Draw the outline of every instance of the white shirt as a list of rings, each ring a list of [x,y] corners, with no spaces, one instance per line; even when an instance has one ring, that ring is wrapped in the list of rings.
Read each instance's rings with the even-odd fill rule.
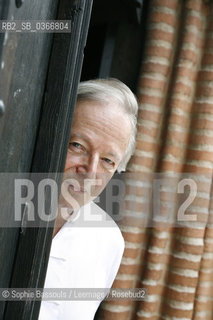
[[[66,222],[53,239],[44,288],[109,288],[111,287],[119,268],[124,248],[124,240],[118,227],[108,214],[107,214],[98,206],[95,203],[91,202],[80,209],[74,222],[73,220]],[[90,301],[77,301],[74,299],[70,301],[42,301],[39,317],[39,320],[92,320],[102,299]]]

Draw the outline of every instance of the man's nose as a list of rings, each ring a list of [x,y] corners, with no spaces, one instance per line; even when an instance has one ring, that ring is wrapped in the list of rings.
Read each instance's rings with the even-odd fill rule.
[[[78,173],[84,174],[87,178],[91,179],[95,178],[98,170],[99,156],[95,154],[88,157],[86,163],[84,163],[84,165],[79,166],[78,169]]]

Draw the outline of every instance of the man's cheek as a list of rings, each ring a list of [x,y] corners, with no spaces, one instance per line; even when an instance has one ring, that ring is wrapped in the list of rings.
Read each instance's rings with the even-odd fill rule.
[[[72,169],[77,168],[79,165],[79,158],[75,156],[69,152],[68,152],[65,164],[65,168],[64,171],[67,172],[65,171],[69,170],[69,172],[73,172],[74,171],[69,169]]]
[[[70,168],[71,162],[71,158],[70,160],[71,157],[68,151],[65,164],[64,172],[65,171]]]

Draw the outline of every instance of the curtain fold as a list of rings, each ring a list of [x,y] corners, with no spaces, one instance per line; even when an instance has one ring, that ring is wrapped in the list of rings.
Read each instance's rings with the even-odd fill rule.
[[[135,152],[128,166],[128,171],[125,176],[126,191],[125,204],[119,224],[126,243],[123,259],[113,288],[147,288],[147,298],[141,301],[125,300],[116,300],[103,302],[96,319],[125,320],[159,320],[163,319],[196,320],[213,320],[213,194],[212,183],[213,161],[213,2],[198,0],[150,0],[149,4],[144,49],[141,65],[141,72],[138,84],[138,94],[139,106],[137,144]],[[183,207],[190,195],[193,202]],[[187,185],[181,185],[183,180]]]

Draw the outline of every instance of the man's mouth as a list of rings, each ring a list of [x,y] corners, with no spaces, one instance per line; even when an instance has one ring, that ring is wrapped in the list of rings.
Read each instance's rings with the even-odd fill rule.
[[[75,186],[71,184],[69,184],[68,190],[73,191],[77,193],[82,194],[86,193],[86,189],[83,187],[79,185],[80,186]]]

